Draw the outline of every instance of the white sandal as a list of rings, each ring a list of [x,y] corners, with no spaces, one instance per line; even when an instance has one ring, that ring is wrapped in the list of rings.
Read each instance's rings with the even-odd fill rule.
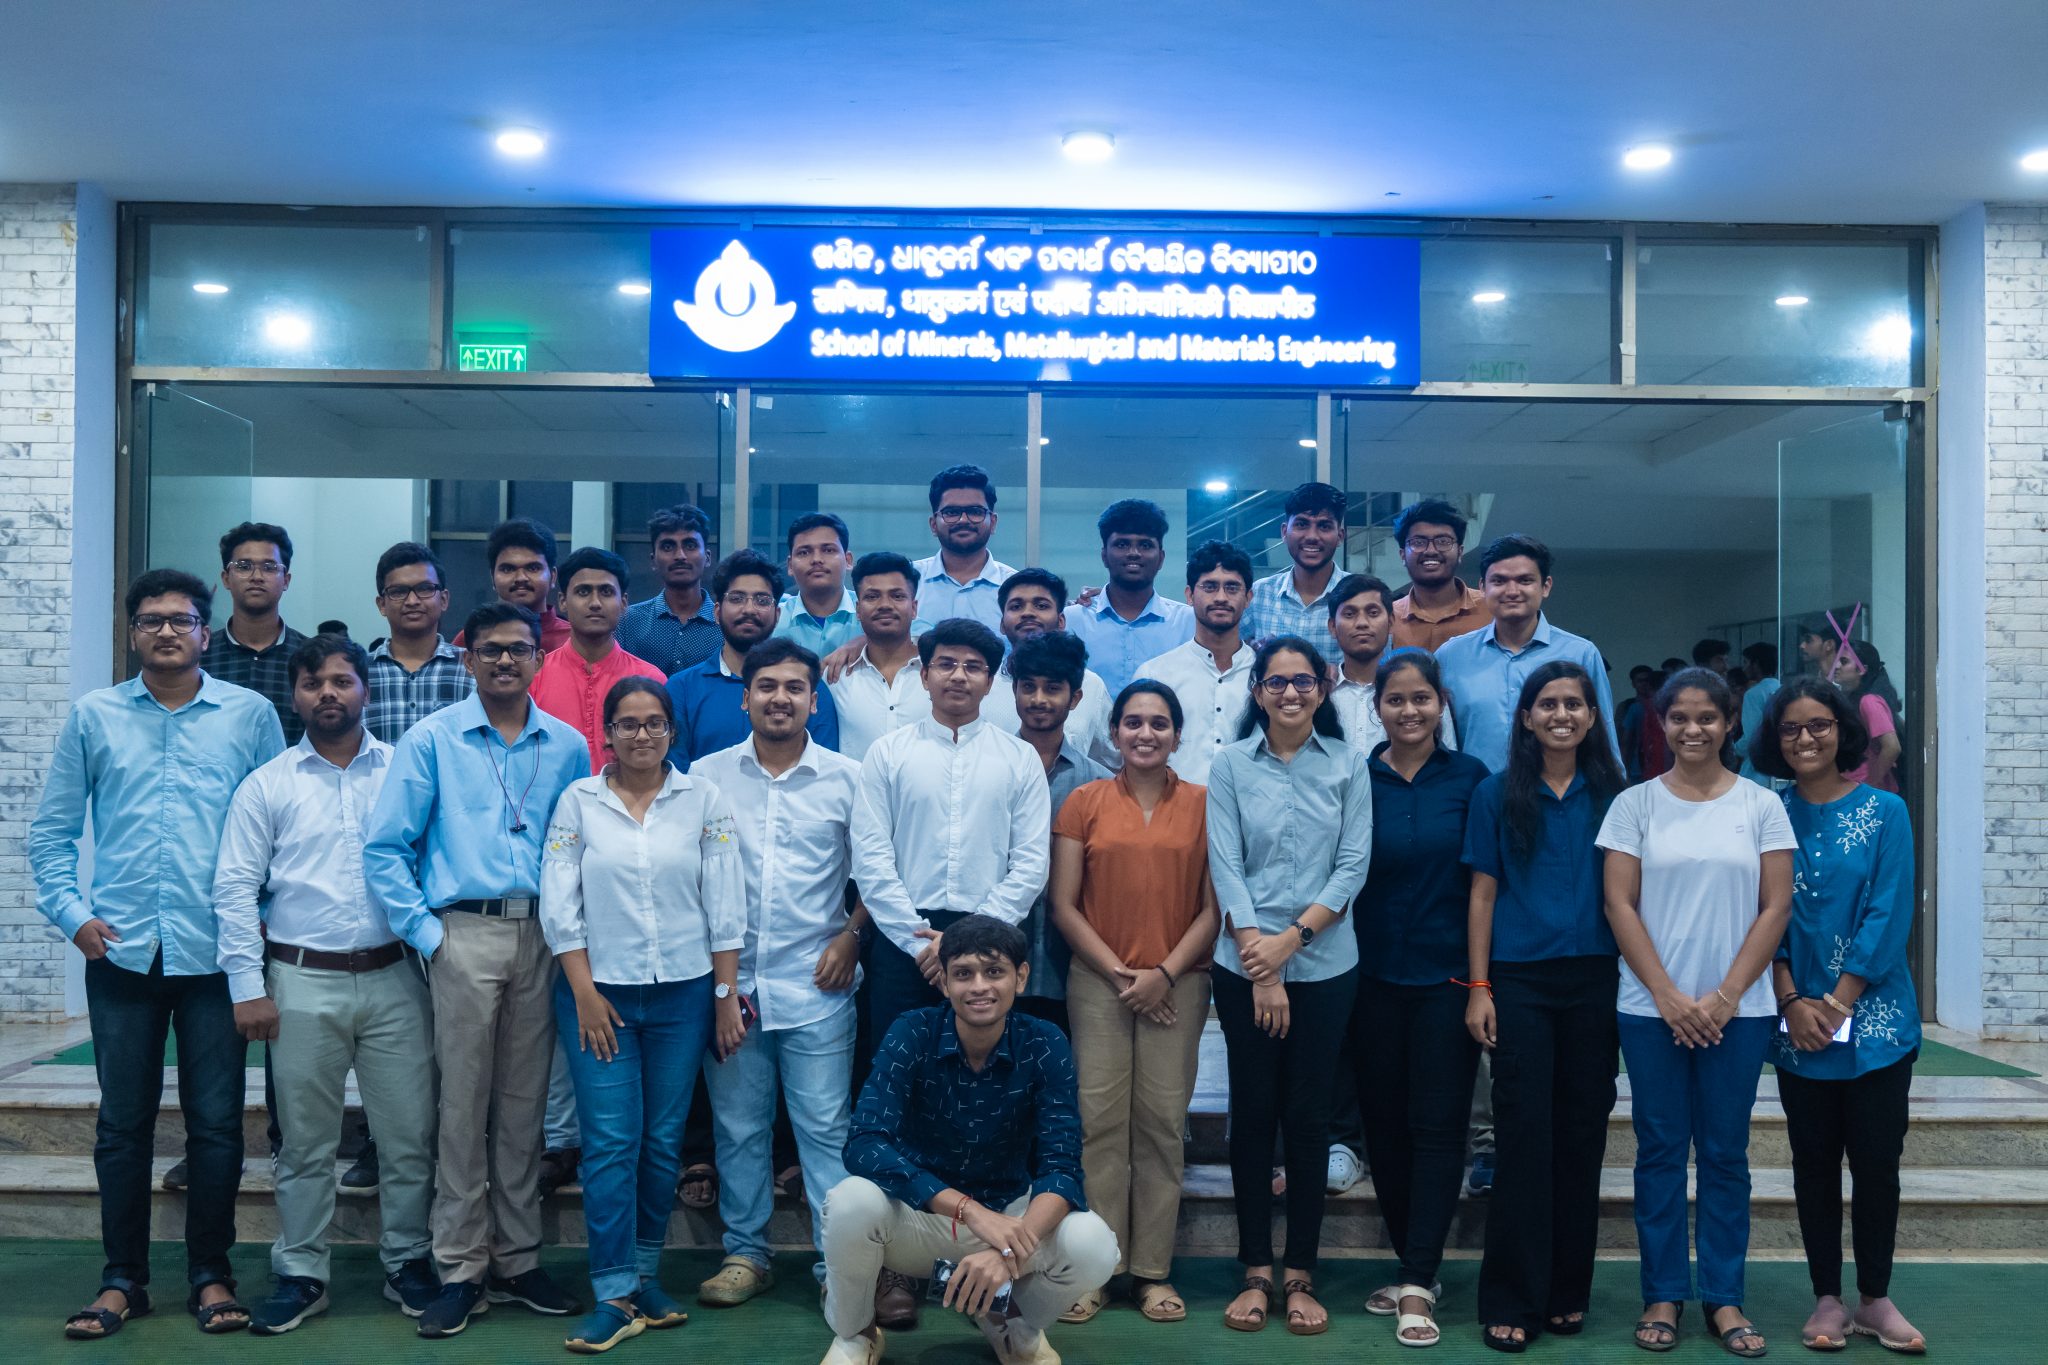
[[[1434,1347],[1441,1338],[1440,1328],[1432,1316],[1424,1314],[1396,1312],[1396,1340],[1401,1346],[1421,1348]],[[1406,1284],[1397,1287],[1396,1302],[1409,1297],[1422,1298],[1434,1309],[1438,1296],[1436,1291],[1420,1285]],[[1425,1338],[1411,1338],[1405,1335],[1408,1330],[1427,1327],[1431,1334]]]
[[[1366,1300],[1364,1305],[1366,1313],[1377,1316],[1395,1316],[1398,1311],[1398,1292],[1401,1288],[1400,1283],[1390,1283],[1374,1291]],[[1440,1281],[1430,1286],[1430,1292],[1440,1298],[1444,1290]]]

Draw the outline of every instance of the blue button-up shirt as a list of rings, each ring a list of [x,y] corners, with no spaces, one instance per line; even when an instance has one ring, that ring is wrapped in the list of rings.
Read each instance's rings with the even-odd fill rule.
[[[96,917],[121,937],[108,948],[108,961],[125,970],[148,973],[160,949],[166,976],[203,976],[219,972],[213,886],[215,860],[235,790],[247,775],[284,750],[283,734],[273,704],[260,694],[202,673],[197,696],[175,711],[165,708],[138,678],[90,693],[75,703],[60,732],[40,805],[27,833],[39,912],[69,938]],[[94,839],[93,870],[89,897],[78,886],[79,843],[89,816]]]
[[[1076,1076],[1070,1044],[1056,1026],[1012,1010],[1000,1037],[978,1072],[966,1064],[950,1005],[908,1011],[893,1024],[881,1044],[857,1105],[844,1155],[847,1172],[870,1179],[891,1197],[920,1210],[940,1191],[953,1187],[998,1212],[1025,1194],[1056,1193],[1077,1210],[1085,1208]]]
[[[1240,627],[1242,638],[1250,642],[1261,642],[1277,636],[1293,635],[1307,640],[1321,652],[1326,663],[1336,666],[1342,659],[1330,622],[1329,594],[1345,575],[1342,567],[1334,567],[1322,594],[1312,602],[1303,602],[1294,585],[1292,564],[1275,574],[1256,580],[1251,586],[1250,601]]]
[[[530,703],[525,726],[510,747],[490,722],[481,702],[475,695],[420,720],[396,745],[389,772],[369,824],[362,862],[371,895],[383,908],[394,934],[430,957],[442,943],[442,925],[432,912],[460,900],[539,894],[543,845],[550,815],[559,797],[574,782],[589,775],[589,753],[581,733]]]
[[[980,571],[964,582],[953,579],[944,571],[942,555],[936,554],[913,562],[918,574],[917,615],[925,621],[935,622],[957,617],[977,620],[992,630],[1000,631],[1002,610],[998,597],[1000,585],[1017,570],[989,556]]]
[[[800,593],[787,593],[780,598],[778,623],[772,633],[775,637],[788,638],[821,658],[863,634],[857,618],[854,595],[850,589],[843,589],[841,607],[824,618],[813,617],[804,606]],[[913,619],[910,634],[913,640],[931,628],[929,623],[921,618]]]
[[[677,733],[671,752],[671,761],[685,772],[696,759],[736,745],[752,734],[751,724],[742,704],[745,689],[741,676],[728,670],[722,652],[700,664],[669,677],[666,685],[676,713]],[[816,710],[807,723],[807,731],[824,749],[839,752],[838,709],[829,689],[820,686],[816,692]]]
[[[1439,647],[1436,656],[1443,681],[1451,697],[1462,750],[1482,760],[1491,772],[1505,770],[1515,722],[1515,709],[1524,680],[1536,669],[1550,662],[1570,662],[1584,668],[1594,683],[1596,710],[1605,717],[1615,713],[1604,659],[1591,641],[1554,626],[1541,615],[1531,641],[1520,652],[1511,652],[1496,641],[1496,625],[1490,622],[1478,631],[1455,637]],[[1618,762],[1621,754],[1612,727],[1608,727],[1609,741]]]
[[[1506,775],[1490,775],[1472,796],[1462,860],[1470,870],[1490,876],[1498,883],[1493,913],[1490,961],[1516,963],[1591,956],[1616,957],[1619,951],[1604,912],[1603,879],[1604,853],[1595,842],[1605,811],[1580,773],[1576,773],[1560,799],[1546,782],[1538,781],[1537,794],[1541,817],[1536,843],[1525,859],[1511,849],[1503,816]]]
[[[1102,678],[1108,689],[1107,701],[1113,701],[1126,685],[1140,675],[1144,664],[1193,638],[1194,620],[1192,609],[1183,602],[1173,602],[1155,593],[1134,620],[1125,620],[1111,607],[1106,590],[1091,606],[1070,605],[1064,613],[1068,630],[1087,645],[1089,666]]]
[[[1369,762],[1373,809],[1371,862],[1354,915],[1363,976],[1399,985],[1441,984],[1467,972],[1469,873],[1460,859],[1465,847],[1467,815],[1474,791],[1488,775],[1484,764],[1464,753],[1437,747],[1410,782],[1385,761],[1388,745],[1382,742]]]
[[[692,667],[720,653],[724,638],[715,620],[713,603],[707,590],[696,613],[687,620],[678,617],[669,607],[663,594],[627,607],[614,634],[618,644],[630,654],[648,662],[668,675]]]
[[[1042,892],[1031,908],[1022,927],[1030,941],[1028,985],[1019,993],[1027,998],[1066,999],[1067,979],[1073,950],[1052,922],[1048,898]],[[1052,823],[1056,825],[1065,800],[1084,784],[1115,776],[1109,769],[1080,751],[1071,741],[1064,741],[1047,775]]]

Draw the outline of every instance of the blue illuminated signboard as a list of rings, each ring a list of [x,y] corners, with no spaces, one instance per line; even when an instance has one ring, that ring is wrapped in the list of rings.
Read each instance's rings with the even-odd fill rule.
[[[773,379],[849,384],[898,381],[1340,386],[1409,386],[1419,382],[1419,245],[1413,238],[1273,236],[1219,227],[1188,232],[1008,231],[772,227],[663,229],[652,232],[650,374],[666,378]]]

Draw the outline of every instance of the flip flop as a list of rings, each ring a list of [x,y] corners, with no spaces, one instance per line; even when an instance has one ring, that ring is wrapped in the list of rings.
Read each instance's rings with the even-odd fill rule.
[[[1529,1332],[1513,1324],[1496,1324],[1486,1324],[1482,1330],[1482,1342],[1487,1347],[1500,1353],[1519,1354],[1527,1351],[1529,1340]],[[1516,1330],[1523,1330],[1524,1336],[1519,1340],[1508,1334]]]

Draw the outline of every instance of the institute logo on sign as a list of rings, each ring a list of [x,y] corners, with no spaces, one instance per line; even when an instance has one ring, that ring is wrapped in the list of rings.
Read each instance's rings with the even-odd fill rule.
[[[774,280],[738,240],[733,240],[696,280],[694,304],[678,298],[672,303],[676,315],[701,341],[724,352],[752,352],[771,340],[796,313],[795,302],[776,303]]]

